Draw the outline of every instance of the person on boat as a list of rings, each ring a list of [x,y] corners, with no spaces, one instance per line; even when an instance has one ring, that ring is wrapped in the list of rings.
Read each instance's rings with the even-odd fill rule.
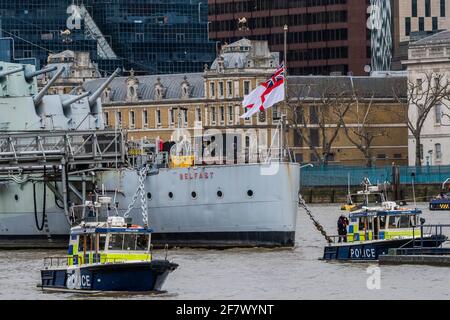
[[[337,223],[339,239],[339,243],[343,242],[347,242],[347,226],[349,225],[349,221],[347,217],[346,216],[342,214],[339,218]]]
[[[89,210],[88,215],[89,218],[95,218],[96,216],[94,205],[96,197],[94,192],[90,192],[87,197],[91,199],[91,202],[89,206],[88,207]]]

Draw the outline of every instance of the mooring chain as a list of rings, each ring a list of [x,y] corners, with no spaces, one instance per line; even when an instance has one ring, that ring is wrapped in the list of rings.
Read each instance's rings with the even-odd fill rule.
[[[299,194],[299,204],[306,212],[311,220],[312,220],[314,225],[318,231],[322,234],[328,243],[333,243],[333,241],[331,237],[327,235],[327,234],[323,227],[314,217],[312,213],[308,207],[305,201],[300,193]]]
[[[146,195],[145,188],[145,182],[147,178],[149,169],[147,165],[140,169],[139,172],[139,186],[135,193],[131,202],[128,207],[127,211],[124,214],[124,218],[128,218],[131,211],[133,209],[136,202],[140,194],[141,200],[141,211],[143,218],[143,222],[145,226],[148,226],[148,211]]]

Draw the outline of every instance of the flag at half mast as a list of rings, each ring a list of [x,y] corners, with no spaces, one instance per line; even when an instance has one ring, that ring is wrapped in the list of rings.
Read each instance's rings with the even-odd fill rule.
[[[240,117],[242,118],[249,118],[253,115],[260,111],[264,111],[268,109],[277,103],[285,99],[285,67],[282,63],[277,69],[275,73],[270,77],[270,79],[260,85],[248,95],[244,98],[243,105],[246,111],[246,113]]]

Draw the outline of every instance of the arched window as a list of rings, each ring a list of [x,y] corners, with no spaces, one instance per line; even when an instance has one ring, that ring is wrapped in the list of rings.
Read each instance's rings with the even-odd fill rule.
[[[442,158],[442,154],[441,145],[442,144],[438,143],[436,144],[435,145],[435,151],[436,159],[439,160]]]

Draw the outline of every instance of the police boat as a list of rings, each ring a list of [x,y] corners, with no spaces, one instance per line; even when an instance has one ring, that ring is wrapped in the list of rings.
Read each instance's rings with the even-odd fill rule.
[[[447,240],[447,236],[428,233],[424,232],[423,225],[426,219],[420,218],[420,226],[418,222],[419,217],[422,212],[420,209],[414,209],[402,208],[394,202],[387,201],[378,207],[364,207],[349,214],[350,222],[347,235],[339,237],[345,242],[335,243],[339,236],[333,237],[334,242],[325,247],[323,258],[325,260],[358,261],[363,261],[378,260],[379,256],[388,253],[389,249],[396,248],[408,248],[417,246],[426,247],[438,247]]]
[[[41,271],[41,283],[37,286],[47,291],[59,291],[89,293],[116,292],[160,292],[164,283],[169,274],[177,269],[178,265],[167,260],[167,252],[165,260],[154,260],[152,256],[151,234],[152,230],[146,226],[133,225],[130,218],[115,216],[99,217],[99,210],[102,206],[111,204],[111,197],[98,197],[96,202],[87,201],[85,207],[94,217],[87,217],[78,225],[71,228],[68,256],[62,257],[50,257],[44,259],[44,267]]]
[[[448,179],[444,181],[442,185],[442,189],[441,193],[437,196],[432,198],[429,203],[429,209],[433,211],[439,211],[450,210],[450,192],[445,191],[446,185],[448,185],[448,190],[450,191],[450,178],[448,178]]]

